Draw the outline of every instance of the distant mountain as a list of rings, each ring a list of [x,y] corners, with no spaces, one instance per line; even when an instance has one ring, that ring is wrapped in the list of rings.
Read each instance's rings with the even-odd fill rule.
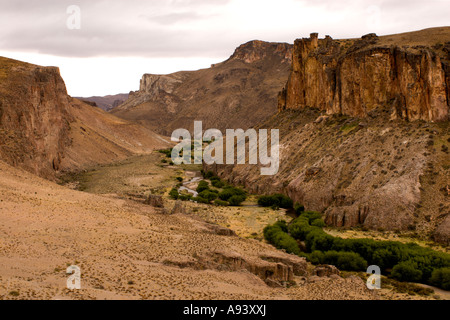
[[[115,108],[125,102],[128,98],[129,94],[118,94],[114,95],[101,96],[85,97],[76,97],[77,99],[82,100],[82,101],[87,103],[98,107],[105,111],[109,111],[114,108]]]
[[[289,74],[292,52],[292,45],[285,43],[271,43],[255,40],[242,45],[236,49],[233,55],[226,61],[213,65],[209,68],[196,71],[186,71],[165,75],[145,74],[142,78],[139,91],[130,93],[129,99],[123,104],[111,111],[114,115],[126,119],[136,121],[161,134],[170,135],[174,129],[181,128],[192,130],[194,120],[202,120],[205,128],[216,128],[222,130],[230,128],[248,128],[266,119],[277,112],[277,94],[286,81]]]

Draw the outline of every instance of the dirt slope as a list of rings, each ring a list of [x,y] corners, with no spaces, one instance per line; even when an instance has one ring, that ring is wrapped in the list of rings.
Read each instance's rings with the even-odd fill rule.
[[[312,278],[307,282],[301,277],[293,274],[292,267],[288,268],[286,263],[292,259],[300,269],[295,274],[303,273],[305,265],[301,258],[285,254],[266,244],[253,240],[217,235],[209,225],[189,215],[166,215],[156,214],[153,208],[135,202],[99,196],[70,190],[0,162],[0,284],[0,297],[4,299],[342,299],[373,299],[375,293],[369,291],[361,280],[356,278]],[[81,291],[66,290],[66,268],[74,263],[81,268]],[[280,279],[290,277],[299,284],[290,288],[271,288],[261,278],[271,274]],[[268,262],[271,260],[286,261],[282,263]]]

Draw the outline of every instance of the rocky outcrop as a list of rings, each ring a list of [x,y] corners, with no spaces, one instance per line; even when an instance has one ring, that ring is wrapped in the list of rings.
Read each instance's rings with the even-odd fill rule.
[[[392,119],[399,118],[410,120],[445,121],[449,119],[449,56],[438,52],[431,47],[419,46],[412,48],[379,42],[378,37],[372,34],[363,37],[359,40],[347,42],[336,41],[327,35],[325,39],[318,39],[318,34],[313,33],[310,37],[296,40],[294,44],[292,64],[292,69],[286,86],[279,94],[278,106],[279,110],[315,107],[329,114],[338,113],[356,117],[366,117],[374,110],[384,109],[389,111]]]
[[[70,144],[69,133],[70,128],[69,123],[72,119],[68,112],[69,99],[64,82],[60,76],[59,69],[55,67],[39,67],[13,60],[0,57],[0,158],[12,165],[19,166],[44,177],[51,177],[55,170],[59,170],[65,147]]]
[[[257,276],[267,283],[266,284],[273,287],[277,287],[294,282],[294,276],[307,276],[307,264],[305,259],[295,256],[284,255],[281,257],[276,255],[272,256],[265,255],[260,259],[253,259],[245,258],[238,254],[239,253],[224,251],[215,251],[209,259],[209,264],[218,264],[217,268],[221,268],[222,270],[233,271],[246,270]]]
[[[331,265],[320,265],[316,267],[315,267],[313,271],[313,275],[320,277],[325,277],[338,276],[340,275],[340,271],[335,266]]]
[[[238,47],[230,58],[230,60],[235,59],[240,60],[246,63],[253,63],[261,60],[274,53],[283,59],[282,62],[286,62],[290,63],[292,56],[292,45],[285,43],[272,43],[256,40],[250,41]]]

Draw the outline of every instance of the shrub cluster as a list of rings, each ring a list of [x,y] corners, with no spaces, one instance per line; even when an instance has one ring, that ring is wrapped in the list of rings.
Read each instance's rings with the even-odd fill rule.
[[[219,199],[223,201],[227,201],[231,206],[237,206],[241,205],[242,202],[246,200],[247,196],[246,191],[240,188],[239,188],[232,186],[226,186],[218,195]]]
[[[283,249],[287,252],[299,255],[300,253],[300,249],[295,239],[287,233],[287,226],[285,221],[279,221],[272,225],[266,226],[263,231],[264,237],[265,239],[279,249]]]
[[[293,207],[293,202],[289,197],[282,194],[274,194],[272,195],[268,195],[260,196],[258,199],[258,205],[265,207],[280,208],[282,208],[289,209]]]
[[[170,198],[174,199],[175,200],[187,201],[191,200],[193,196],[190,194],[180,194],[178,190],[176,188],[172,188],[170,192],[169,193]]]
[[[313,263],[322,263],[333,264],[342,270],[365,271],[368,265],[378,265],[385,274],[392,269],[390,276],[401,281],[419,282],[431,284],[441,288],[448,287],[450,282],[450,255],[417,245],[413,243],[406,244],[393,241],[378,241],[371,239],[344,239],[329,235],[322,229],[324,224],[320,213],[307,211],[291,222],[285,233],[295,239],[304,241],[308,252],[305,256]],[[281,244],[275,243],[271,237],[266,237],[267,241],[277,246]]]

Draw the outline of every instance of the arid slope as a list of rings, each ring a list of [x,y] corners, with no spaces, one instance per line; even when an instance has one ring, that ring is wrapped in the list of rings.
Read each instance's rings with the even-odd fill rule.
[[[0,297],[4,299],[372,299],[377,297],[374,292],[370,292],[359,278],[328,278],[304,280],[299,274],[303,274],[305,263],[301,258],[285,254],[266,244],[257,241],[216,234],[211,226],[189,215],[163,215],[155,213],[153,208],[139,203],[74,191],[10,166],[0,161],[0,252]],[[66,267],[74,264],[81,268],[81,290],[70,291],[66,287]],[[287,288],[271,288],[261,278],[271,274],[281,279],[289,277],[297,282],[298,286]],[[291,267],[284,263],[269,262],[294,260],[300,268],[294,275]]]

